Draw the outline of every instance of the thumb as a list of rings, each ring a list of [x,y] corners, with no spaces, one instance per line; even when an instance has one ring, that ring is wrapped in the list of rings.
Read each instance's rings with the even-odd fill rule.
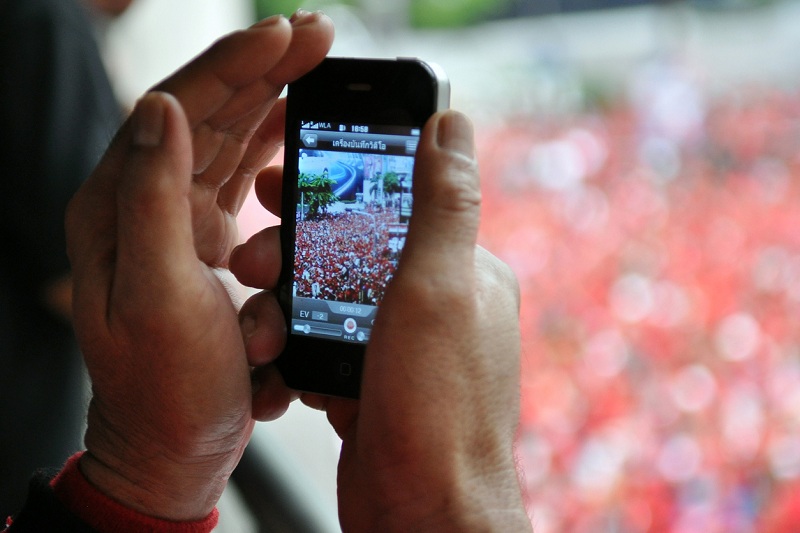
[[[117,282],[122,286],[137,287],[143,280],[162,279],[167,284],[174,280],[186,280],[191,270],[196,271],[197,257],[194,249],[190,202],[192,158],[191,132],[183,109],[173,96],[163,92],[150,92],[139,101],[130,119],[131,134],[127,161],[122,168],[116,199],[118,215]]]
[[[401,261],[402,269],[412,271],[417,279],[421,276],[434,276],[439,281],[465,269],[473,264],[478,229],[481,199],[479,179],[475,155],[472,123],[463,115],[452,110],[432,116],[424,129],[417,153],[413,181],[414,209]]]

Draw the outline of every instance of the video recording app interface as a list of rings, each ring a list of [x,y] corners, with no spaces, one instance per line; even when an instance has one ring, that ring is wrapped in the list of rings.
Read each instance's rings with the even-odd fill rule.
[[[303,121],[300,130],[296,204],[296,239],[294,265],[291,334],[358,343],[368,342],[377,310],[397,265],[405,241],[413,203],[411,191],[414,156],[419,138],[419,129],[408,126],[390,126]]]

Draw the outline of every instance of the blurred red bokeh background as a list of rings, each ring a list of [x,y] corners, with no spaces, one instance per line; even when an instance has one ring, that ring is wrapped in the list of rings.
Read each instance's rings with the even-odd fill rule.
[[[621,104],[555,121],[523,119],[480,134],[480,159],[486,196],[481,242],[515,269],[522,290],[523,372],[523,410],[518,452],[536,532],[707,532],[794,531],[800,521],[800,501],[795,484],[800,474],[800,153],[800,99],[795,93],[752,89],[705,102],[700,115],[680,118],[680,109],[660,120],[633,105]]]

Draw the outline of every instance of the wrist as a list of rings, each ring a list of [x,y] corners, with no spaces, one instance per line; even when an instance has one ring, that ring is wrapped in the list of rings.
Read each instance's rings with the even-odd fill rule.
[[[101,492],[127,508],[155,518],[172,521],[190,521],[201,520],[213,511],[225,485],[225,480],[210,480],[204,477],[190,474],[180,475],[186,469],[176,469],[166,461],[151,459],[145,467],[141,462],[122,466],[118,463],[107,464],[88,451],[81,458],[79,465],[80,472],[91,485]],[[157,472],[156,476],[145,472]]]
[[[79,453],[71,457],[56,478],[50,482],[54,494],[64,507],[93,531],[120,533],[137,533],[141,531],[148,531],[164,533],[208,533],[216,527],[218,520],[218,512],[215,508],[201,519],[188,521],[167,520],[151,516],[135,510],[123,504],[91,483],[81,471],[80,465],[86,457],[86,453]]]
[[[507,474],[497,473],[493,482],[480,484],[476,487],[467,485],[467,492],[464,497],[462,528],[453,531],[516,532],[528,532],[532,530],[531,521],[524,504],[516,469],[512,468]]]
[[[531,532],[531,523],[524,506],[516,470],[512,467],[497,470],[476,476],[467,473],[446,492],[446,498],[441,501],[441,509],[423,520],[416,531],[444,532],[478,531],[483,532]]]
[[[455,491],[446,496],[447,501],[427,513],[419,514],[419,509],[406,510],[402,508],[389,511],[374,529],[387,532],[403,532],[411,530],[422,533],[459,533],[464,531],[492,533],[530,532],[532,527],[518,492],[510,486],[502,490],[480,490],[467,495],[460,491]]]
[[[193,521],[202,519],[213,511],[244,448],[244,444],[228,446],[208,445],[191,449],[187,446],[170,442],[171,447],[165,446],[161,439],[145,436],[144,431],[133,431],[131,426],[123,433],[98,413],[95,405],[90,405],[89,422],[85,438],[87,450],[80,459],[80,471],[92,486],[129,509],[157,518],[173,521]]]
[[[369,489],[374,499],[366,498],[358,505],[351,507],[342,517],[343,531],[381,531],[389,533],[409,531],[439,533],[471,531],[490,532],[531,532],[531,523],[524,504],[517,469],[511,460],[477,471],[457,460],[441,460],[438,467],[425,468],[424,471],[435,472],[432,476],[404,476],[395,470],[378,476],[385,481]],[[340,487],[340,497],[350,497],[344,494],[351,487]],[[410,467],[401,470],[411,471]]]

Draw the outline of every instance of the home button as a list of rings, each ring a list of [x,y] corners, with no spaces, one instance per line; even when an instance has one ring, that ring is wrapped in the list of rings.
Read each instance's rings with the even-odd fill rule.
[[[339,372],[340,376],[345,377],[350,377],[352,374],[353,369],[351,364],[347,362],[340,362],[339,365]]]

